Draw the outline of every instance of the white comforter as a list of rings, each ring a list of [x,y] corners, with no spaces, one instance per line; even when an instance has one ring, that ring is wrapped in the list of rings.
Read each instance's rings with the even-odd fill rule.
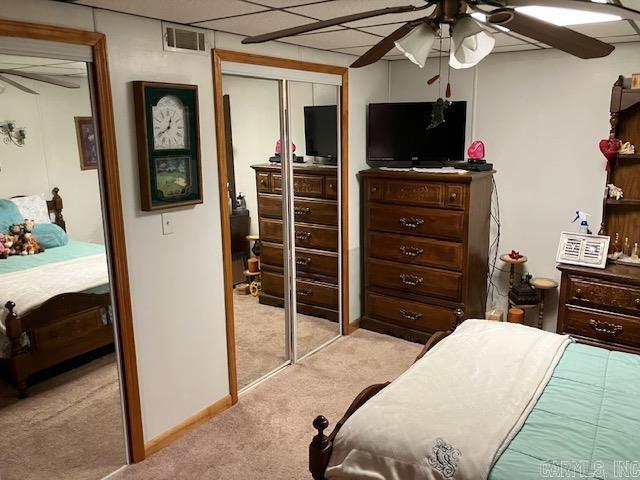
[[[109,283],[106,255],[103,253],[37,267],[6,274],[0,275],[0,328],[0,332],[5,333],[4,323],[7,313],[4,304],[9,300],[15,302],[17,314],[24,314],[56,295],[64,293],[79,292],[100,286]]]
[[[326,479],[391,480],[435,479],[478,480],[486,479],[493,465],[521,427],[543,390],[570,340],[566,337],[519,325],[479,320],[468,320],[395,381],[354,413],[340,430],[334,442],[333,452],[326,474]]]

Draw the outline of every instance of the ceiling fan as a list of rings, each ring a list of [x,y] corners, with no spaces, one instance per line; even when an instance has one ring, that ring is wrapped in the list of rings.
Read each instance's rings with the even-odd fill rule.
[[[491,27],[504,31],[510,31],[584,59],[608,56],[616,47],[557,24],[542,20],[531,15],[527,8],[536,7],[579,10],[601,15],[610,20],[640,20],[640,12],[605,0],[425,0],[425,5],[418,6],[412,5],[384,8],[340,17],[245,38],[242,43],[259,43],[293,36],[355,21],[385,15],[425,11],[425,16],[406,23],[371,48],[353,63],[350,67],[358,68],[374,63],[383,57],[395,46],[411,60],[422,68],[436,40],[443,38],[442,26],[448,26],[451,40],[450,53],[450,66],[457,69],[473,67],[494,49],[495,40],[486,27]]]
[[[37,95],[40,93],[12,79],[7,77],[7,75],[22,77],[37,81],[54,85],[66,88],[80,88],[80,85],[46,75],[28,72],[24,72],[19,70],[4,69],[0,69],[0,81],[12,86],[26,93]],[[0,87],[0,93],[5,89]]]

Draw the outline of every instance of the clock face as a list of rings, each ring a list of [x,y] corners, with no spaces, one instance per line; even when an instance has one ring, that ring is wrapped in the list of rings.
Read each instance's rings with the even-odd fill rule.
[[[186,108],[178,98],[172,95],[168,95],[161,98],[156,105],[152,107],[154,148],[157,150],[164,150],[183,149],[188,148],[187,115]]]

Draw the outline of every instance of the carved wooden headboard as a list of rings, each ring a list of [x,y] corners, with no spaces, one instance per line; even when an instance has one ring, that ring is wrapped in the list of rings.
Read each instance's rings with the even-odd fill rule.
[[[47,201],[47,207],[50,215],[53,214],[54,218],[54,223],[61,227],[62,229],[66,231],[66,223],[62,215],[63,203],[61,196],[59,194],[59,187],[54,187],[52,191],[52,199]]]

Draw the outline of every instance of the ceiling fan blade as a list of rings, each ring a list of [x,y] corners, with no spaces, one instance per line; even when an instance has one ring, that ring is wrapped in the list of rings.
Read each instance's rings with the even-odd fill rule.
[[[19,89],[26,93],[34,94],[35,95],[39,95],[39,93],[14,81],[10,79],[3,75],[0,75],[0,81],[2,81]]]
[[[16,70],[0,70],[0,73],[18,76],[59,86],[67,88],[79,88],[81,87],[77,84],[63,80],[58,79],[45,75],[28,72],[23,72]]]
[[[599,58],[609,55],[615,48],[614,46],[564,27],[558,26],[515,11],[497,11],[487,17],[488,23],[505,27],[514,32],[563,51],[583,59]]]
[[[422,10],[431,6],[431,2],[426,5],[419,7],[412,5],[385,8],[339,17],[333,19],[325,20],[263,34],[246,38],[242,40],[242,44],[260,43],[309,32],[328,27],[359,20],[390,14],[413,12]]]
[[[349,66],[353,68],[360,68],[374,63],[379,60],[395,46],[395,42],[410,33],[420,22],[409,22],[400,27],[371,48]]]
[[[511,7],[528,6],[540,6],[562,8],[582,10],[587,11],[606,14],[616,15],[629,20],[640,20],[640,11],[635,10],[620,4],[608,3],[602,3],[589,0],[506,0],[506,5]]]

